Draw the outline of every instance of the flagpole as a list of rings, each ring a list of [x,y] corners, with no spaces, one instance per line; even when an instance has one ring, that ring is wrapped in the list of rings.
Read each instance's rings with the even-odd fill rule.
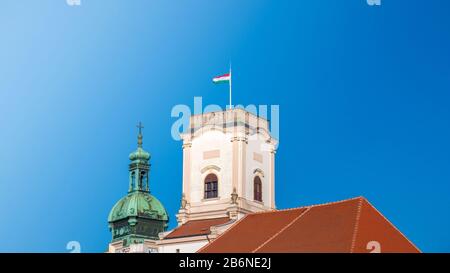
[[[231,63],[230,65],[230,69],[229,74],[230,72],[229,88],[229,99],[230,111],[232,108],[232,76]]]

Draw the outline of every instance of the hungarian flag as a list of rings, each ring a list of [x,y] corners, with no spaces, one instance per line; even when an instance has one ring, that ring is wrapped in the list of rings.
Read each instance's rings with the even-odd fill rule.
[[[219,76],[213,78],[213,82],[216,83],[221,83],[230,82],[231,78],[231,73],[229,73]]]

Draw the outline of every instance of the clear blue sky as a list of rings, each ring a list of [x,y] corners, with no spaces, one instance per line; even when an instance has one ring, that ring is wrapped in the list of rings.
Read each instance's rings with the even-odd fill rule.
[[[178,104],[192,105],[194,96],[202,96],[205,104],[226,104],[228,99],[227,86],[213,86],[211,78],[227,70],[230,59],[233,64],[234,102],[244,104],[280,104],[280,146],[277,154],[276,199],[279,209],[338,200],[363,195],[421,249],[428,252],[450,251],[450,16],[450,0],[382,1],[381,7],[369,7],[364,0],[342,1],[292,0],[172,1],[81,0],[82,6],[71,7],[63,0],[3,0],[0,6],[0,211],[2,218],[0,229],[0,251],[65,252],[67,241],[80,241],[83,252],[100,252],[105,250],[110,239],[107,223],[108,212],[115,202],[126,193],[128,180],[128,155],[136,146],[136,122],[144,122],[144,147],[152,153],[151,190],[168,208],[173,228],[181,194],[182,162],[181,143],[171,139],[170,128],[175,119],[170,116],[171,107]]]

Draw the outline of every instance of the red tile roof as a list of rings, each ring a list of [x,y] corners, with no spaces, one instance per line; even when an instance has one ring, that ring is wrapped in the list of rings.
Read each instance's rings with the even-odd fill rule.
[[[176,228],[163,239],[169,239],[183,237],[193,236],[206,235],[210,234],[210,227],[225,224],[231,220],[227,217],[222,218],[218,218],[201,220],[197,220],[189,221],[182,225]]]
[[[254,253],[277,252],[369,252],[374,249],[372,245],[380,247],[381,252],[421,252],[363,197],[359,197],[338,202],[279,211],[256,213],[247,215],[232,226],[215,240],[198,251],[204,253],[227,252]]]

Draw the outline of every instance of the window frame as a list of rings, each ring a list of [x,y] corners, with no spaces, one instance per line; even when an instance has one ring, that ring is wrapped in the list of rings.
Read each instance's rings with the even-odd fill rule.
[[[263,199],[262,180],[260,176],[256,175],[253,179],[253,200],[259,202],[263,202]],[[258,187],[257,188],[257,183],[260,186]]]
[[[203,193],[204,191],[203,198],[205,200],[209,200],[214,199],[219,197],[219,178],[217,174],[211,172],[207,174],[203,180]],[[208,180],[209,177],[209,182]]]

